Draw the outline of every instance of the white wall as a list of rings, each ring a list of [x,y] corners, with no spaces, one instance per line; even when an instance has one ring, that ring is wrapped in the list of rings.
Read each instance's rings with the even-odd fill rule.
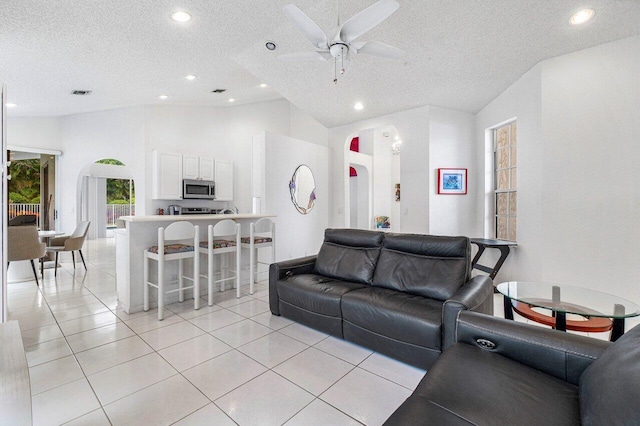
[[[638,250],[640,198],[637,174],[638,160],[640,156],[640,87],[640,37],[632,37],[541,62],[477,115],[477,166],[481,165],[484,154],[484,129],[512,117],[517,117],[518,137],[518,247],[506,263],[498,280],[538,280],[567,283],[623,296],[640,304],[640,255]],[[479,198],[477,209],[483,208],[484,202]]]
[[[482,169],[476,168],[475,131],[475,115],[459,111],[435,107],[429,107],[429,189],[428,193],[430,197],[429,208],[429,233],[439,235],[460,235],[472,237],[481,235],[482,229],[476,220],[476,200],[479,193],[477,174]],[[467,195],[440,195],[437,190],[438,180],[438,168],[467,168]]]
[[[257,153],[264,153],[264,170],[257,169],[254,175],[256,182],[253,187],[262,191],[252,194],[261,197],[263,212],[276,213],[277,246],[276,261],[316,254],[321,246],[324,236],[324,231],[328,226],[329,195],[330,191],[328,176],[328,148],[319,145],[281,135],[263,133],[253,138]],[[311,212],[305,215],[298,212],[292,203],[289,188],[289,183],[297,167],[302,164],[308,165],[314,176],[316,187],[316,203]]]

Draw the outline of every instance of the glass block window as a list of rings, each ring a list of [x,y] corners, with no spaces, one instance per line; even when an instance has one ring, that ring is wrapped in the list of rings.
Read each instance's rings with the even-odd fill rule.
[[[503,240],[516,241],[517,231],[517,153],[516,122],[512,122],[495,129],[494,130],[494,162],[495,168],[494,172],[495,192],[495,238]]]

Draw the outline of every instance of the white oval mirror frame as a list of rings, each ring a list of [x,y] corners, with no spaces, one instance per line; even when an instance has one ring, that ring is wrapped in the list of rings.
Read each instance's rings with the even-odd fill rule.
[[[308,214],[314,207],[316,198],[315,189],[315,180],[311,169],[306,165],[303,164],[297,167],[289,184],[290,193],[292,202],[297,210],[302,214]]]

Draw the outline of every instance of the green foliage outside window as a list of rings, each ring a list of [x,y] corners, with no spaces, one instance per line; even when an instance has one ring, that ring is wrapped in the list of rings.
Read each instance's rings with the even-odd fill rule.
[[[20,160],[12,161],[10,167],[11,180],[8,182],[9,200],[10,203],[40,203],[40,159],[30,159],[28,160]]]

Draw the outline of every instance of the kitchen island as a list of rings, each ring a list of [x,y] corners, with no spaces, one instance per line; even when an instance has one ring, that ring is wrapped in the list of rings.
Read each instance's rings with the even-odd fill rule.
[[[158,228],[167,226],[177,221],[187,221],[199,226],[200,241],[207,241],[207,225],[214,224],[222,220],[230,219],[240,223],[242,236],[249,236],[249,225],[262,218],[276,216],[268,214],[206,214],[204,215],[170,215],[124,216],[120,218],[125,227],[116,229],[116,271],[118,302],[125,313],[130,314],[143,310],[143,276],[144,250],[153,245],[157,245]],[[168,262],[165,267],[165,276],[168,281],[174,281],[177,276],[177,262]],[[156,265],[153,261],[150,266],[150,281],[157,282]],[[165,295],[165,303],[170,304],[178,300],[177,292]],[[248,282],[248,268],[243,268],[240,281],[241,285]],[[150,298],[153,307],[157,299],[156,290],[151,288]],[[185,260],[185,275],[190,276],[191,267],[188,263],[192,260]],[[242,265],[248,265],[248,253],[242,253]],[[185,294],[185,303],[192,303],[190,289]],[[201,295],[206,295],[206,279],[205,284],[201,286]],[[207,274],[205,261],[200,273]]]

